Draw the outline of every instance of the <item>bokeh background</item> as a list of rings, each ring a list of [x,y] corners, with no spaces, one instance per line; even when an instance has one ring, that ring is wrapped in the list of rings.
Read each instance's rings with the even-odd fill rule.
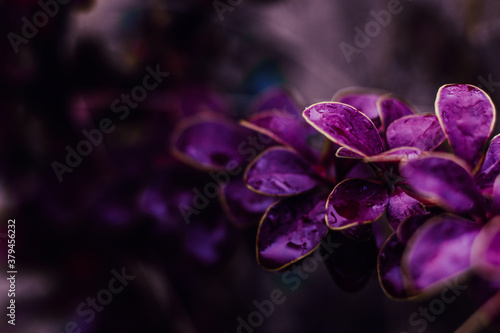
[[[225,217],[215,199],[195,222],[186,224],[177,206],[197,186],[207,183],[207,175],[174,158],[169,148],[172,131],[184,118],[210,109],[233,119],[244,118],[253,100],[271,87],[286,86],[300,94],[303,106],[330,99],[337,90],[350,86],[363,86],[389,90],[411,101],[422,112],[432,112],[437,88],[451,82],[476,84],[488,92],[496,105],[500,105],[500,2],[493,0],[399,0],[400,12],[348,61],[340,46],[343,42],[354,46],[356,31],[375,19],[370,11],[387,10],[389,1],[273,0],[182,0],[72,0],[58,6],[58,12],[32,36],[13,48],[8,33],[22,34],[23,25],[42,9],[36,0],[1,0],[0,5],[0,129],[0,263],[6,268],[7,219],[16,219],[16,327],[7,324],[5,313],[0,316],[0,332],[46,333],[65,332],[67,322],[76,322],[75,332],[237,332],[239,316],[246,319],[256,308],[252,301],[268,300],[273,289],[283,289],[286,299],[254,332],[418,332],[408,319],[421,306],[428,306],[432,298],[406,302],[393,301],[384,295],[374,273],[365,287],[353,294],[340,289],[322,265],[292,292],[283,282],[281,273],[266,272],[255,261],[256,225],[239,229]],[[66,146],[75,147],[83,139],[82,130],[97,128],[100,120],[109,116],[116,128],[60,182],[53,169],[53,161],[65,162]],[[483,298],[471,289],[462,295],[426,327],[426,332],[453,332],[481,303]],[[121,121],[111,109],[113,101],[143,82],[147,65],[171,74]],[[114,269],[136,277],[88,323],[77,312],[78,305],[107,287]],[[6,269],[0,269],[0,309],[8,306]]]

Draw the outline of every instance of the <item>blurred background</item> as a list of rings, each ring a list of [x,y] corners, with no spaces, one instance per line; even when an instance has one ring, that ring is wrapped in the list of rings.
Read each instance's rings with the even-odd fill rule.
[[[52,333],[61,332],[407,332],[452,332],[483,302],[482,296],[468,290],[433,320],[428,320],[425,329],[410,322],[411,315],[433,298],[402,302],[389,299],[380,288],[375,272],[356,293],[346,292],[333,281],[323,264],[300,283],[298,290],[290,290],[281,273],[264,271],[255,260],[256,223],[243,228],[231,222],[216,199],[188,225],[183,218],[178,205],[192,201],[192,189],[207,183],[208,175],[177,159],[170,151],[171,132],[186,118],[210,110],[234,121],[245,117],[256,98],[273,87],[287,87],[300,95],[300,107],[330,99],[336,91],[352,85],[388,90],[409,100],[422,112],[432,112],[437,89],[445,83],[469,83],[482,87],[500,106],[500,2],[495,0],[387,1],[272,0],[145,0],[60,0],[0,0],[0,24],[3,36],[0,43],[0,159],[0,264],[7,266],[7,219],[16,219],[16,326],[9,325],[4,313],[0,322],[0,332]],[[85,137],[82,131],[102,128],[101,121],[110,118],[113,130],[100,136],[88,155],[74,161],[74,168],[67,163],[68,146],[74,150]],[[257,309],[254,302],[268,301],[274,289],[283,290],[286,300],[256,327],[241,325]],[[126,102],[122,96],[138,90],[151,70],[158,72],[157,83],[139,102]],[[115,274],[123,272],[132,277],[108,303],[105,291]],[[1,268],[0,308],[8,306],[6,269]],[[93,309],[87,299],[99,296],[108,304]],[[382,10],[391,14],[383,19],[379,14]]]

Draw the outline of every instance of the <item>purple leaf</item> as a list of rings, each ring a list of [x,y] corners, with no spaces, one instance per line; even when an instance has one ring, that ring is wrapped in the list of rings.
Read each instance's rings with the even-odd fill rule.
[[[246,127],[264,134],[270,137],[279,143],[292,147],[302,156],[313,163],[317,163],[320,153],[309,147],[308,142],[317,132],[312,128],[303,122],[298,121],[303,119],[289,114],[276,112],[264,112],[253,116],[247,120],[243,120],[241,124]]]
[[[259,226],[257,238],[257,258],[260,265],[269,270],[279,270],[306,256],[315,250],[319,245],[321,240],[326,234],[328,229],[324,222],[325,206],[327,193],[323,193],[307,194],[283,199],[275,203],[268,209]]]
[[[394,231],[396,231],[400,223],[406,218],[412,215],[420,214],[424,214],[425,210],[422,204],[417,200],[413,198],[403,191],[400,187],[396,186],[390,195],[388,204],[387,209],[387,219],[390,225]]]
[[[412,215],[403,220],[398,226],[396,232],[399,242],[406,244],[414,233],[429,219],[435,215],[431,213],[426,213],[428,214]]]
[[[483,227],[474,241],[471,253],[471,263],[482,276],[496,283],[500,283],[500,216],[497,216],[490,221]]]
[[[185,167],[182,163],[174,163],[176,164],[160,168],[149,175],[150,179],[146,184],[142,185],[142,189],[140,194],[137,198],[137,206],[143,214],[155,220],[155,233],[162,234],[166,232],[171,234],[181,232],[185,226],[190,224],[192,220],[202,220],[204,215],[203,211],[208,211],[218,207],[216,197],[219,192],[219,186],[207,173]],[[119,189],[120,196],[130,192],[130,190]],[[111,198],[117,197],[116,195],[107,196]],[[129,204],[127,206],[132,207],[136,205]],[[99,193],[103,192],[102,188]],[[103,200],[98,199],[99,202]]]
[[[293,93],[286,90],[282,88],[274,88],[267,91],[262,94],[256,99],[252,105],[251,110],[252,114],[261,112],[266,111],[278,111],[284,113],[288,113],[292,115],[300,115],[300,110],[295,102],[296,96],[292,97]]]
[[[468,170],[465,164],[451,155],[442,153],[434,153],[432,156],[415,159],[402,163],[400,167],[401,174],[405,177],[407,182],[412,186],[415,191],[429,200],[445,207],[452,211],[459,213],[469,213],[482,214],[483,204],[481,195],[478,191]]]
[[[496,177],[500,174],[500,134],[492,139],[488,150],[486,154],[485,159],[478,174],[476,175],[475,180],[479,188],[486,192],[491,191]]]
[[[410,240],[403,256],[403,271],[410,277],[415,288],[420,291],[428,288],[462,273],[470,268],[470,253],[473,241],[479,232],[480,227],[472,222],[456,216],[448,215],[442,215],[430,219],[418,230]]]
[[[436,114],[455,154],[464,160],[473,167],[477,164],[480,156],[480,152],[494,128],[495,116],[495,108],[490,98],[485,92],[478,88],[471,85],[459,84],[449,84],[441,87],[438,92],[435,104],[436,108]]]
[[[405,287],[405,283],[401,267],[401,260],[405,247],[405,245],[399,242],[394,232],[386,241],[380,250],[377,266],[379,280],[383,290],[388,296],[397,299],[403,299],[409,297]]]
[[[328,198],[327,207],[327,215],[326,219],[329,227],[334,230],[338,230],[374,221],[380,217],[384,212],[388,203],[388,195],[386,187],[370,181],[361,179],[348,179],[338,183]]]
[[[205,210],[189,224],[187,232],[185,236],[185,246],[187,251],[200,263],[206,266],[211,266],[221,264],[230,257],[230,253],[233,252],[236,245],[234,229],[227,221],[223,213],[217,211],[213,212],[209,210]]]
[[[245,181],[250,188],[259,193],[277,196],[286,196],[295,195],[310,190],[319,184],[318,177],[310,165],[305,161],[291,149],[283,147],[273,147],[266,150],[253,161],[247,168],[245,175]]]
[[[354,152],[363,156],[375,155],[384,151],[384,147],[378,131],[372,121],[365,115],[351,106],[345,104],[332,102],[323,102],[312,105],[304,111],[303,115],[306,121],[332,141]]]
[[[384,95],[379,98],[377,102],[378,110],[380,117],[383,129],[387,129],[391,123],[400,118],[406,116],[415,114],[414,110],[411,107],[401,100],[391,95]]]
[[[387,128],[386,137],[389,148],[403,147],[404,146],[415,147],[427,151],[431,151],[438,147],[446,138],[438,120],[435,115],[409,115],[396,120]]]
[[[377,101],[381,95],[386,93],[384,91],[366,88],[358,87],[349,87],[351,88],[346,88],[339,91],[333,96],[332,101],[347,104],[352,106],[366,115],[369,119],[378,121],[379,115],[377,105]]]
[[[254,192],[248,189],[242,178],[232,179],[227,185],[222,187],[221,196],[222,205],[226,213],[234,223],[240,226],[245,226],[257,224],[269,206],[275,202],[277,198],[262,195]]]
[[[197,168],[212,170],[224,170],[233,166],[245,164],[244,156],[238,152],[238,147],[245,139],[241,128],[236,125],[221,119],[204,119],[196,117],[187,119],[178,126],[173,137],[173,152],[178,158],[191,165]]]

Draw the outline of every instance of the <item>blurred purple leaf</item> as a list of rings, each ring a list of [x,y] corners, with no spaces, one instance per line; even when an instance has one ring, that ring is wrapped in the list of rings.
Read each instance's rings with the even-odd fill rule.
[[[409,216],[400,223],[397,228],[396,233],[398,239],[402,244],[406,244],[413,235],[418,229],[421,226],[434,215],[430,213],[425,214],[416,214]]]
[[[490,221],[483,227],[474,241],[472,248],[471,259],[473,265],[480,274],[487,279],[496,283],[500,283],[500,216],[497,216]]]
[[[197,168],[205,169],[224,170],[238,165],[242,165],[246,164],[243,155],[239,153],[238,146],[245,141],[244,131],[236,125],[222,119],[205,119],[197,117],[187,119],[176,128],[173,140],[173,151],[175,155],[185,162]]]
[[[500,215],[500,176],[497,176],[497,177],[494,183],[492,194],[492,199],[490,213],[496,215]]]
[[[386,92],[379,90],[367,88],[359,87],[349,87],[339,91],[333,96],[332,101],[347,104],[352,106],[366,115],[370,119],[378,124],[380,122],[378,109],[377,106],[377,102],[381,95],[385,94]]]
[[[235,238],[233,230],[230,223],[229,224],[220,210],[205,210],[189,224],[185,237],[186,250],[190,254],[200,263],[205,266],[211,266],[221,264],[234,252]]]
[[[437,283],[442,282],[462,273],[470,268],[470,254],[472,244],[480,229],[479,225],[456,216],[448,215],[442,215],[430,219],[418,230],[410,240],[403,256],[403,269],[411,279],[414,287],[419,291],[429,288]]]
[[[250,109],[250,114],[256,114],[261,112],[272,111],[278,111],[282,113],[287,113],[295,116],[300,115],[301,111],[297,105],[298,104],[295,100],[295,94],[285,89],[281,88],[272,88],[259,96],[253,103]]]
[[[231,219],[233,221],[240,226],[245,226],[257,224],[269,206],[274,203],[277,199],[274,197],[265,196],[254,192],[248,189],[242,178],[236,178],[231,180],[228,184],[222,187],[221,196],[222,205],[225,211]]]
[[[298,120],[303,120],[296,115],[294,116],[289,114],[276,112],[267,112],[254,115],[247,120],[243,120],[241,124],[246,127],[259,132],[265,134],[273,139],[277,142],[295,149],[299,154],[312,163],[317,163],[319,158],[319,152],[311,148],[308,144],[309,138],[317,133],[315,130],[302,121],[302,123]]]

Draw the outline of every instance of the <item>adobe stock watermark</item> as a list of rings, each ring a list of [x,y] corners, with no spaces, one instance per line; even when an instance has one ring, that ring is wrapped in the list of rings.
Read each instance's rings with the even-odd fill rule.
[[[196,187],[192,190],[194,194],[192,205],[181,203],[178,207],[186,224],[190,224],[190,219],[192,215],[199,215],[201,211],[209,206],[210,201],[218,197],[222,186],[227,186],[232,178],[242,174],[246,165],[249,163],[272,142],[272,139],[266,135],[259,132],[249,136],[237,146],[237,150],[239,155],[244,157],[246,164],[240,164],[239,162],[232,160],[227,163],[225,170],[216,172],[211,170],[208,174],[213,181],[206,183],[201,190]],[[285,129],[283,124],[279,124],[275,121],[270,124],[271,131],[276,132],[280,132]]]
[[[409,324],[419,333],[424,332],[427,328],[429,323],[433,323],[437,318],[437,317],[443,313],[447,305],[452,303],[467,289],[467,285],[459,284],[456,279],[452,284],[450,281],[445,282],[445,288],[441,292],[439,296],[430,301],[426,307],[419,307],[418,312],[413,312],[408,319]],[[401,333],[410,333],[406,331],[401,331]]]
[[[227,11],[231,12],[233,11],[235,7],[239,6],[243,1],[244,0],[214,0],[212,3],[215,10],[218,16],[220,21],[224,21],[224,13]]]
[[[358,54],[371,43],[372,39],[377,37],[381,33],[382,29],[388,26],[392,20],[392,16],[399,14],[404,10],[399,0],[389,0],[387,4],[387,9],[383,9],[379,11],[371,10],[370,14],[373,19],[366,23],[363,30],[356,25],[353,29],[355,33],[353,40],[353,45],[346,42],[341,42],[339,46],[348,64],[351,63],[353,54]]]
[[[497,90],[495,89],[500,87],[500,82],[496,81],[498,82],[493,81],[493,77],[491,73],[490,73],[486,79],[481,75],[476,78],[482,83],[477,87],[487,90],[490,93],[492,93],[496,91]]]
[[[28,44],[30,40],[36,37],[40,29],[46,26],[50,20],[56,16],[59,13],[61,5],[65,5],[72,0],[42,0],[38,1],[39,8],[41,9],[34,13],[30,21],[25,15],[21,19],[23,25],[19,34],[12,32],[7,33],[7,37],[16,55],[19,51],[19,46],[22,44]]]
[[[320,247],[324,250],[324,254],[321,254],[319,247],[315,252],[304,259],[298,264],[296,264],[282,274],[281,279],[284,285],[292,292],[298,290],[303,281],[307,280],[311,274],[317,270],[321,262],[326,261],[336,248],[340,247],[340,244],[331,242],[331,235],[329,235],[321,241]],[[251,312],[244,318],[239,315],[236,319],[238,325],[236,329],[236,333],[252,333],[264,323],[265,319],[271,317],[274,313],[277,306],[285,303],[287,299],[282,289],[277,288],[272,290],[268,298],[261,301],[254,300],[252,303],[256,309]]]
[[[98,123],[98,127],[90,130],[82,130],[82,135],[86,138],[78,142],[75,148],[68,145],[65,148],[67,153],[65,159],[65,164],[54,160],[51,165],[59,182],[63,182],[63,175],[66,173],[72,173],[74,169],[82,163],[84,157],[88,156],[92,153],[93,149],[103,142],[104,134],[111,134],[116,128],[111,118],[103,118]],[[132,88],[130,94],[122,93],[120,97],[116,99],[111,103],[110,108],[113,113],[117,115],[119,120],[124,120],[129,116],[130,111],[138,107],[139,103],[144,101],[148,97],[148,92],[156,89],[163,80],[171,74],[168,72],[162,72],[157,64],[155,70],[148,65],[145,70],[148,74],[144,76],[141,84]]]
[[[81,302],[76,309],[76,314],[83,319],[86,324],[90,324],[96,317],[96,312],[99,313],[103,311],[105,306],[109,305],[113,300],[114,296],[119,294],[129,285],[129,281],[135,280],[136,276],[128,275],[123,267],[120,273],[114,269],[110,271],[113,277],[109,281],[106,288],[104,288],[97,292],[96,297],[87,297],[85,301]],[[82,332],[82,328],[80,328],[78,323],[74,321],[68,321],[64,326],[63,330],[56,333],[78,333]]]

